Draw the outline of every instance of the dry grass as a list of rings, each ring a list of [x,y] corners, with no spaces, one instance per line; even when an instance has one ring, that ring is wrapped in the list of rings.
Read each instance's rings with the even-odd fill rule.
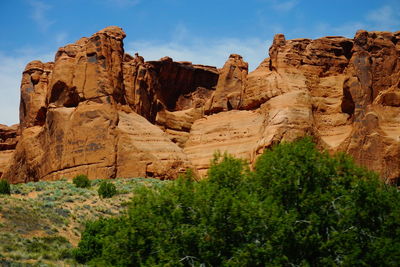
[[[152,179],[133,178],[135,179],[121,179],[109,180],[116,185],[118,194],[112,198],[104,199],[99,198],[97,190],[101,180],[93,180],[91,188],[76,188],[71,181],[64,180],[51,182],[41,182],[13,185],[11,196],[0,195],[0,266],[75,266],[70,251],[79,242],[80,234],[84,228],[86,221],[97,219],[101,217],[115,216],[124,212],[128,202],[132,196],[135,187],[142,185],[151,186],[159,186],[164,182]]]

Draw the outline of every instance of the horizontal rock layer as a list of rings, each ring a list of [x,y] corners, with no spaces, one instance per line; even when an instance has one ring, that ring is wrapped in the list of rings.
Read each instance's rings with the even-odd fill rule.
[[[325,37],[313,40],[307,39],[286,40],[284,34],[277,34],[266,58],[257,69],[249,73],[247,64],[240,55],[232,54],[221,69],[187,62],[175,62],[169,57],[147,62],[137,54],[131,56],[125,53],[123,47],[124,31],[113,25],[93,35],[61,48],[56,53],[55,62],[45,63],[34,61],[28,64],[23,73],[21,87],[20,124],[11,129],[4,127],[0,130],[0,169],[4,172],[2,177],[13,183],[43,180],[54,180],[83,173],[92,178],[139,177],[157,177],[161,179],[172,179],[189,168],[195,169],[200,176],[205,174],[215,151],[226,152],[245,159],[252,165],[263,150],[283,141],[292,141],[304,136],[313,136],[319,147],[332,153],[342,151],[351,154],[358,163],[380,173],[381,177],[389,182],[399,182],[400,172],[400,33],[358,31],[353,39],[335,36]]]

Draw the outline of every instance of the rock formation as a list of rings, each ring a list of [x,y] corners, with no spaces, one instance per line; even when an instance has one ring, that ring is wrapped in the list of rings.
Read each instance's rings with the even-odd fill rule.
[[[9,127],[5,125],[0,124],[0,177],[4,171],[4,169],[8,166],[10,159],[11,159],[17,144],[19,138],[18,133],[18,125],[14,125]]]
[[[245,85],[246,80],[248,72],[248,64],[244,62],[241,56],[236,54],[232,54],[227,61],[221,70],[216,89],[210,100],[206,106],[206,114],[210,114],[218,112],[231,110],[239,107]]]
[[[123,51],[124,32],[119,27],[109,27],[88,38],[83,38],[58,50],[54,63],[30,62],[24,71],[21,86],[20,124],[17,131],[21,136],[14,153],[11,146],[4,150],[10,160],[6,168],[3,160],[4,177],[13,183],[42,180],[52,180],[84,173],[91,178],[142,177],[174,178],[188,167],[194,168],[201,175],[205,174],[215,150],[226,151],[253,163],[263,150],[283,141],[291,141],[307,135],[312,135],[320,147],[332,153],[342,151],[351,154],[358,163],[380,173],[381,177],[389,182],[400,182],[400,33],[358,31],[353,39],[335,36],[325,37],[313,40],[307,39],[286,40],[284,34],[277,34],[266,58],[257,69],[249,73],[247,64],[240,55],[231,55],[222,69],[185,62],[175,62],[169,57],[147,62],[140,55],[130,56]],[[15,147],[17,130],[14,126],[13,134],[6,128],[0,130],[1,136],[14,136],[1,139],[7,144],[8,138]]]

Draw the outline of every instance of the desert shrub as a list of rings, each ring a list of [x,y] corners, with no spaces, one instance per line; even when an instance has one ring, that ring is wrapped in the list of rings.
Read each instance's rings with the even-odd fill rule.
[[[91,185],[91,183],[87,176],[88,175],[84,175],[80,174],[82,175],[78,175],[73,178],[73,182],[76,187],[81,188],[89,188]]]
[[[0,194],[5,194],[10,195],[11,191],[11,188],[9,182],[6,180],[0,180]]]
[[[116,186],[110,182],[104,181],[102,181],[98,189],[98,195],[102,198],[110,198],[117,194]]]
[[[93,265],[126,266],[237,266],[302,265],[321,266],[344,265],[350,266],[357,265],[395,266],[400,260],[400,196],[396,188],[383,184],[376,175],[356,166],[350,158],[342,154],[332,156],[318,151],[310,139],[306,138],[297,142],[282,144],[264,152],[257,162],[254,171],[248,171],[244,162],[227,155],[217,155],[208,173],[208,178],[197,183],[189,175],[156,188],[140,187],[135,193],[126,216],[89,222],[73,255],[79,262]]]

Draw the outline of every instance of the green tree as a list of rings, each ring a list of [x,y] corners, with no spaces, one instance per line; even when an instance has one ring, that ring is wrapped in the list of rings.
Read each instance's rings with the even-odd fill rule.
[[[395,266],[400,260],[400,221],[399,194],[396,188],[383,184],[376,175],[355,165],[347,155],[339,154],[332,157],[317,150],[311,139],[307,138],[293,143],[284,143],[264,152],[257,162],[254,171],[249,171],[243,161],[227,155],[216,155],[208,174],[208,178],[197,183],[189,174],[159,188],[140,187],[135,193],[127,215],[118,218],[104,219],[88,223],[75,254],[77,261],[91,265],[141,266],[239,266],[294,265],[331,266],[336,265],[368,265]]]

